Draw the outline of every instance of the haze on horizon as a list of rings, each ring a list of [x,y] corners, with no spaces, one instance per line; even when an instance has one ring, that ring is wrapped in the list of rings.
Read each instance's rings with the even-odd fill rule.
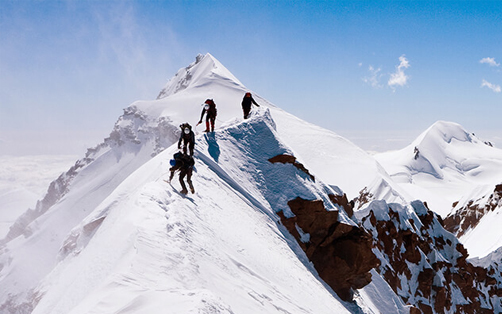
[[[155,99],[159,91],[178,69],[191,63],[197,54],[209,52],[225,65],[244,85],[292,114],[336,132],[370,152],[402,148],[437,120],[453,121],[502,148],[501,112],[502,50],[498,43],[502,30],[502,3],[494,1],[374,1],[370,2],[350,1],[259,1],[230,3],[226,1],[21,1],[0,2],[0,146],[0,155],[53,154],[83,154],[86,148],[94,146],[108,135],[123,108],[139,99]]]

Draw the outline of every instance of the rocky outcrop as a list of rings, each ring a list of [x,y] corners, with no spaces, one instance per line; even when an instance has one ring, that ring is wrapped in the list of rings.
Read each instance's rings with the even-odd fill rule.
[[[310,177],[315,183],[315,177],[305,168],[303,164],[299,163],[296,159],[296,157],[289,155],[285,154],[281,154],[283,155],[278,155],[267,160],[272,163],[281,163],[285,164],[288,163],[293,165],[298,169],[310,176]]]
[[[282,212],[279,213],[282,223],[296,239],[321,277],[342,299],[347,301],[352,299],[354,289],[359,289],[371,282],[370,270],[379,265],[379,261],[372,251],[372,240],[369,234],[357,226],[338,222],[339,215],[338,211],[326,211],[322,200],[308,200],[297,198],[288,202],[289,207],[295,216],[287,218]]]
[[[349,217],[352,217],[354,213],[354,205],[355,207],[354,201],[348,201],[347,196],[345,193],[342,195],[329,194],[328,197],[330,198],[331,202],[340,206],[343,208]]]
[[[370,203],[371,201],[375,200],[375,196],[371,193],[369,191],[367,187],[366,187],[359,191],[359,195],[352,201],[355,205],[354,204],[354,209],[357,209],[362,208],[366,205]]]
[[[371,204],[364,212],[358,214],[359,222],[373,237],[374,253],[379,257],[381,264],[377,270],[397,294],[406,303],[414,306],[422,313],[500,313],[500,296],[501,291],[494,276],[495,271],[473,265],[467,261],[467,252],[460,242],[450,233],[445,230],[438,215],[432,212],[422,203],[418,201],[412,202],[411,208],[393,204],[388,205],[383,200]]]
[[[495,186],[493,193],[485,200],[485,196],[477,200],[471,200],[464,206],[458,209],[452,214],[447,216],[444,221],[446,229],[454,234],[458,237],[460,237],[465,234],[465,232],[477,226],[479,222],[488,212],[493,211],[497,208],[502,207],[502,184],[500,184]],[[456,207],[457,203],[452,206]]]

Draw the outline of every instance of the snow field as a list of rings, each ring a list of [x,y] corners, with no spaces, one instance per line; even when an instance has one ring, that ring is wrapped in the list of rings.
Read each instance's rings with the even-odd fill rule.
[[[211,158],[204,153],[203,137],[198,138],[196,171],[193,178],[196,194],[185,197],[178,194],[179,184],[175,175],[172,187],[163,181],[169,175],[165,172],[174,149],[167,150],[142,167],[116,189],[105,202],[96,209],[97,214],[83,222],[83,226],[106,216],[88,244],[76,255],[68,254],[70,268],[54,275],[59,278],[68,278],[68,282],[59,288],[54,287],[46,294],[35,313],[105,313],[147,313],[149,307],[143,307],[145,300],[157,304],[164,304],[164,296],[182,301],[165,303],[169,313],[187,313],[215,309],[223,313],[331,313],[335,308],[338,313],[348,312],[314,275],[307,261],[298,260],[299,247],[284,235],[273,218],[273,210],[259,193],[237,182],[262,180],[248,177],[250,172],[242,166],[241,156],[231,155],[237,152],[248,154],[263,154],[233,147],[236,143],[247,144],[247,140],[232,141],[244,133],[235,128],[220,131],[237,137],[216,134],[222,155],[219,161],[232,171],[227,172],[213,162],[204,162]],[[123,298],[112,303],[102,296],[109,296],[113,301],[115,293]],[[238,163],[232,164],[226,163],[226,152]],[[294,175],[298,170],[291,165],[283,165]],[[77,275],[82,281],[82,285],[65,273]],[[98,255],[100,259],[98,270],[92,267]],[[119,247],[110,249],[110,243],[122,242]],[[259,131],[250,138],[258,139],[263,135]],[[66,304],[61,297],[62,290],[69,300]],[[74,299],[79,291],[82,296],[82,300]],[[89,277],[96,279],[95,283],[89,283]],[[126,295],[134,296],[134,300],[126,299]],[[264,165],[276,166],[265,160]],[[263,146],[263,152],[272,147]]]
[[[474,135],[469,133],[456,123],[442,121],[438,121],[418,137],[408,146],[398,151],[376,154],[375,158],[380,162],[395,181],[406,191],[416,199],[427,201],[430,209],[445,217],[451,212],[453,203],[461,200],[463,196],[472,192],[479,185],[493,185],[501,183],[502,171],[502,150],[487,145]],[[418,150],[418,155],[415,151],[415,146]]]

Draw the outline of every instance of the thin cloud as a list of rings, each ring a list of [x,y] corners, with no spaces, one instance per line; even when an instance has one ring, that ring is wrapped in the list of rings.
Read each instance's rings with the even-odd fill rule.
[[[389,80],[388,81],[388,86],[392,87],[393,88],[396,86],[401,86],[401,87],[406,85],[409,79],[409,76],[405,74],[404,70],[410,67],[410,63],[409,62],[405,57],[405,55],[403,55],[399,57],[400,63],[396,68],[396,72],[391,74],[391,76]]]
[[[496,93],[500,93],[502,90],[501,86],[499,85],[493,84],[483,79],[481,86],[482,87],[487,87],[492,90],[492,91]]]
[[[368,84],[369,84],[373,87],[377,88],[381,88],[382,86],[380,83],[381,78],[383,75],[379,72],[381,72],[381,68],[376,68],[376,69],[372,66],[370,65],[368,69],[369,73],[370,71],[370,76],[366,77],[363,78],[363,81]]]
[[[487,64],[493,67],[499,67],[500,65],[500,63],[497,63],[495,60],[495,58],[491,58],[488,57],[481,59],[479,62],[483,64]]]
[[[158,65],[168,63],[170,59],[170,52],[174,51],[177,52],[181,49],[175,33],[171,28],[163,29],[162,37],[152,46],[149,42],[151,39],[146,26],[139,20],[140,14],[130,2],[124,1],[117,2],[110,2],[103,10],[101,5],[95,7],[93,11],[95,20],[99,30],[99,35],[97,39],[100,44],[101,60],[107,64],[113,64],[124,72],[123,78],[127,83],[132,85],[146,97],[152,96],[152,87],[158,84],[157,78],[153,73],[158,72]],[[158,48],[157,44],[165,46],[165,52],[156,55],[152,47]],[[152,62],[153,57],[157,62]],[[159,91],[155,91],[155,96]]]

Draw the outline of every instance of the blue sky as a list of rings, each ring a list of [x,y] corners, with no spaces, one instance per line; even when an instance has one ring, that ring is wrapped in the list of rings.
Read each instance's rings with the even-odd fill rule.
[[[286,110],[306,120],[335,131],[368,150],[382,150],[403,147],[438,119],[460,123],[469,131],[502,147],[502,127],[499,119],[502,114],[502,44],[502,1],[172,1],[19,1],[1,0],[0,5],[0,154],[47,153],[84,153],[87,146],[93,146],[107,136],[123,108],[138,99],[154,99],[170,77],[194,60],[197,54],[210,52],[249,88]]]

